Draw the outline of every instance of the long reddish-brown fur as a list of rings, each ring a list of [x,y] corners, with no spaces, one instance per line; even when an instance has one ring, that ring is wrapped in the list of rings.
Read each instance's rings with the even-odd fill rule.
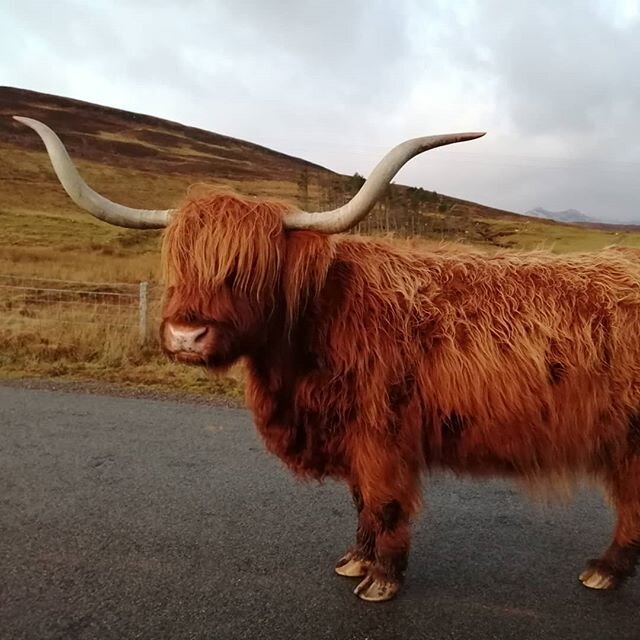
[[[437,467],[482,474],[504,474],[527,479],[585,473],[604,481],[620,514],[612,547],[594,566],[620,580],[633,572],[640,535],[640,255],[633,250],[612,250],[560,257],[546,252],[488,255],[460,250],[418,251],[384,241],[303,231],[286,231],[281,223],[286,204],[216,193],[189,199],[169,226],[164,239],[163,261],[170,294],[163,317],[184,322],[213,322],[228,356],[211,364],[225,366],[238,356],[248,364],[247,400],[267,447],[301,477],[335,477],[348,481],[360,512],[358,542],[352,553],[371,563],[379,579],[397,579],[404,568],[409,541],[408,523],[420,504],[420,473]]]

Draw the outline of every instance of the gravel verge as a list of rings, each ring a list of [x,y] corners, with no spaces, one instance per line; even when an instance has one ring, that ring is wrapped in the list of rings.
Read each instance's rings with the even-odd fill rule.
[[[241,400],[220,395],[202,395],[179,390],[166,390],[141,386],[128,386],[100,381],[29,378],[0,378],[0,386],[7,387],[81,393],[112,396],[116,397],[161,400],[238,408],[243,408],[244,404]]]

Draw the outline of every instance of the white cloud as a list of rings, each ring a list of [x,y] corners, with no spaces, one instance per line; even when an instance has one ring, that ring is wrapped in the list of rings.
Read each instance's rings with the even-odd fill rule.
[[[407,137],[454,130],[487,129],[490,135],[479,141],[432,152],[411,162],[397,179],[509,209],[577,207],[588,213],[640,219],[640,195],[635,176],[640,166],[640,80],[636,67],[640,54],[640,2],[636,0],[538,0],[463,0],[453,3],[442,0],[335,0],[316,2],[299,0],[155,1],[60,0],[55,4],[25,0],[5,10],[0,27],[0,82],[160,116],[264,144],[346,172],[367,173],[386,149]]]

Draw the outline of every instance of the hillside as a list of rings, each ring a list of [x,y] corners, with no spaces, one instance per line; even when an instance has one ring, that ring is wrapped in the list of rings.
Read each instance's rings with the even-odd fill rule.
[[[38,135],[10,118],[15,114],[33,117],[50,125],[59,134],[87,182],[108,197],[136,207],[165,208],[178,204],[192,184],[201,182],[229,186],[243,193],[284,197],[307,208],[340,206],[362,185],[362,177],[340,175],[318,165],[244,141],[142,115],[18,89],[0,88],[0,312],[4,321],[0,331],[0,376],[36,376],[99,380],[166,389],[186,389],[201,393],[240,393],[239,372],[213,382],[201,371],[172,365],[159,353],[157,341],[146,339],[140,348],[138,284],[142,280],[150,283],[149,331],[157,331],[157,306],[162,289],[153,285],[158,281],[158,245],[161,232],[120,229],[96,220],[75,206],[58,183]],[[416,236],[414,242],[450,240],[491,247],[534,248],[546,246],[558,251],[598,248],[614,242],[640,246],[640,236],[636,229],[586,227],[530,218],[421,189],[392,184],[374,212],[362,223],[360,232]]]
[[[3,230],[0,246],[47,247],[86,245],[88,238],[93,249],[118,252],[130,246],[153,246],[154,233],[136,234],[107,227],[79,211],[69,200],[55,178],[38,136],[10,118],[15,113],[42,120],[57,131],[88,183],[111,198],[133,206],[165,208],[177,204],[194,182],[230,186],[245,193],[284,197],[304,207],[334,208],[349,199],[363,182],[361,176],[343,176],[318,165],[241,140],[168,121],[60,97],[3,86],[0,90],[0,214]],[[547,245],[561,251],[576,248],[592,248],[619,241],[636,244],[635,228],[577,227],[503,211],[418,188],[392,185],[371,216],[362,223],[360,232],[393,232],[398,235],[417,235],[438,240],[446,239],[491,246],[525,248]]]
[[[79,216],[57,183],[38,137],[9,117],[16,113],[45,121],[60,135],[88,182],[109,197],[134,206],[167,207],[178,202],[191,184],[199,182],[228,185],[251,194],[281,196],[307,207],[330,207],[340,205],[353,195],[362,182],[359,176],[342,176],[318,165],[247,142],[152,117],[30,91],[0,87],[0,212],[4,215],[18,212],[41,216],[70,212],[79,223],[89,219]],[[520,245],[520,240],[514,238],[521,226],[533,222],[522,216],[420,189],[393,185],[372,216],[365,221],[362,231],[380,230],[423,235],[439,239],[448,238],[501,246]],[[16,234],[11,238],[22,244],[29,220],[23,217],[17,229],[14,221],[7,221]],[[536,225],[553,225],[553,222],[535,221]]]

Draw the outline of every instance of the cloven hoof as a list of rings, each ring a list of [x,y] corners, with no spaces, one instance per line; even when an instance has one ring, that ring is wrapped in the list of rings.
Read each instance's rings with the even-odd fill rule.
[[[346,553],[343,557],[339,559],[335,566],[335,571],[338,575],[348,577],[361,577],[366,576],[371,565],[370,561],[359,558],[351,551]]]
[[[392,599],[398,592],[400,588],[400,581],[384,580],[380,578],[375,578],[370,574],[358,584],[354,591],[357,596],[363,600],[370,602],[382,602]]]
[[[579,576],[579,580],[585,587],[600,590],[612,590],[618,587],[620,581],[618,577],[596,566],[588,566]]]

